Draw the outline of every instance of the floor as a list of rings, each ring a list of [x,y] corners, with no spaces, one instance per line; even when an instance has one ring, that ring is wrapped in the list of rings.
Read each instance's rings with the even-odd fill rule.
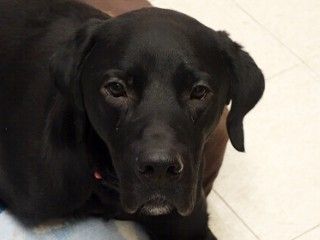
[[[219,240],[320,240],[320,46],[320,0],[209,0],[151,0],[156,6],[178,10],[194,17],[214,29],[228,31],[233,39],[243,45],[262,69],[266,78],[266,90],[263,98],[258,105],[246,118],[245,123],[246,153],[237,153],[229,143],[223,167],[208,201],[211,215],[210,225]]]

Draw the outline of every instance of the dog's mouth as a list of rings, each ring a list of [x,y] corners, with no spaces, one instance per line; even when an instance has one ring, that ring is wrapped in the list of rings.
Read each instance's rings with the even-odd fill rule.
[[[140,207],[139,212],[140,213],[144,215],[156,216],[169,214],[171,212],[174,210],[174,207],[164,196],[156,194],[154,195]]]
[[[145,202],[141,205],[141,206],[136,212],[143,215],[156,216],[168,214],[174,210],[175,208],[167,199],[165,196],[158,194],[154,194]],[[119,184],[118,180],[115,175],[108,173],[110,174],[103,174],[99,171],[98,170],[94,171],[94,178],[98,181],[104,186],[108,188],[110,188],[117,191],[119,190]]]
[[[130,191],[120,191],[120,183],[118,178],[115,173],[111,170],[106,171],[100,171],[96,169],[93,174],[95,179],[101,184],[105,187],[113,190],[119,193],[121,192],[126,196],[121,198],[122,205],[124,211],[130,214],[138,214],[148,216],[157,216],[166,215],[171,213],[175,211],[181,215],[186,216],[190,214],[193,208],[194,204],[196,200],[187,196],[181,200],[181,198],[178,202],[177,198],[169,194],[168,197],[165,193],[160,193],[156,190],[152,193],[149,192],[149,197],[144,196],[140,198],[143,195],[137,196]],[[194,193],[189,196],[194,196]]]

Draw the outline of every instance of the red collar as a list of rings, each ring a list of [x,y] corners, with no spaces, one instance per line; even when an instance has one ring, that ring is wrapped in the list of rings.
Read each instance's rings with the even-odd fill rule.
[[[102,177],[100,173],[96,170],[94,173],[94,175],[95,179],[100,180],[102,180]]]

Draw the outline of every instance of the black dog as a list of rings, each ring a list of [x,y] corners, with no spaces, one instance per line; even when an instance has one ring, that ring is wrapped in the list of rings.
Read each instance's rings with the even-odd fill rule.
[[[227,124],[229,136],[234,147],[240,151],[244,150],[242,121],[246,113],[251,110],[260,98],[264,89],[263,75],[252,59],[240,46],[229,39],[226,33],[213,31],[188,16],[173,11],[154,8],[139,10],[113,18],[86,5],[71,1],[0,0],[0,11],[0,197],[14,214],[27,223],[34,223],[51,218],[74,215],[97,214],[108,218],[131,219],[141,223],[153,239],[216,239],[208,229],[205,198],[201,187],[202,175],[202,150],[208,136],[215,127],[226,104],[231,100],[232,105]]]

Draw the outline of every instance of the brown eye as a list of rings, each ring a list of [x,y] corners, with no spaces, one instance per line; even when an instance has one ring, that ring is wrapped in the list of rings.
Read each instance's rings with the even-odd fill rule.
[[[200,100],[204,99],[207,95],[209,91],[209,89],[205,86],[200,85],[193,87],[193,88],[191,92],[190,99],[196,99]]]
[[[114,97],[125,97],[126,95],[126,93],[125,88],[123,84],[119,82],[114,81],[112,82],[107,83],[106,88],[109,94],[110,94]]]

